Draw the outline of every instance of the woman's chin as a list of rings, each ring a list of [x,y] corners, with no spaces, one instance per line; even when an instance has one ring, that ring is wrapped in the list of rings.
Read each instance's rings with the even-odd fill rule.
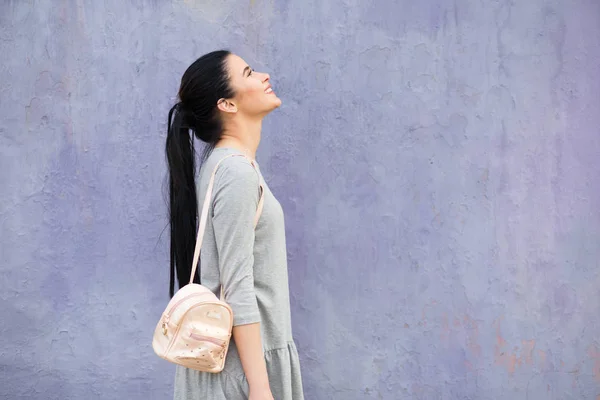
[[[281,106],[282,102],[278,97],[276,97],[270,101],[268,106],[266,107],[263,115],[264,115],[268,114]]]

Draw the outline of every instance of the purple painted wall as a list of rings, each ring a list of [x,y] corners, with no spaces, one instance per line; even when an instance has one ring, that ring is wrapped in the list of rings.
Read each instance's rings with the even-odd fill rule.
[[[149,344],[155,323],[167,300],[167,232],[163,196],[165,119],[183,71],[198,55],[220,47],[229,47],[260,69],[268,71],[285,105],[267,120],[259,160],[286,212],[294,329],[302,360],[307,399],[544,399],[600,399],[600,3],[594,0],[469,1],[260,0],[238,1],[6,1],[0,2],[0,272],[1,399],[163,399],[171,397],[173,367],[155,356]]]

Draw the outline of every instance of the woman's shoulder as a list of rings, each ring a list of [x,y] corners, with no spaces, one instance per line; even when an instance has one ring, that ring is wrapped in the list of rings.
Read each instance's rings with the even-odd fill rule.
[[[252,174],[256,175],[256,171],[250,159],[242,153],[234,149],[221,149],[219,148],[214,150],[210,157],[212,158],[212,164],[216,166],[220,161],[219,170],[227,171],[230,173],[242,176]]]
[[[253,165],[251,160],[235,149],[217,148],[211,152],[205,163],[205,167],[211,170],[205,172],[210,174],[218,164],[218,168],[215,175],[215,185],[218,186],[234,184],[237,185],[247,185],[249,186],[258,185],[259,181],[259,174],[257,170]]]

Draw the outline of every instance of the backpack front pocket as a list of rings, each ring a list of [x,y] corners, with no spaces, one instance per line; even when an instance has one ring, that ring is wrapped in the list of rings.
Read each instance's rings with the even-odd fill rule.
[[[181,344],[175,356],[176,359],[189,368],[205,368],[212,369],[221,365],[225,356],[226,348],[226,341],[198,334],[199,333],[192,332],[181,336]]]

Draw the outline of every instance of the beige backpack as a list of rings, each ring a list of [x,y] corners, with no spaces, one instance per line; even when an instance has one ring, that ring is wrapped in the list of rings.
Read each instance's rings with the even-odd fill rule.
[[[190,279],[190,283],[178,290],[168,304],[155,330],[152,345],[157,355],[166,360],[185,367],[206,372],[217,373],[223,370],[232,332],[233,320],[233,314],[229,305],[223,301],[223,289],[221,285],[220,299],[209,289],[199,284],[194,284],[193,280],[198,262],[208,215],[217,168],[227,158],[234,156],[244,156],[240,154],[232,154],[225,157],[218,162],[213,171],[210,179],[201,214]],[[262,211],[264,189],[261,183],[260,188],[260,197],[254,223],[255,228]],[[252,166],[256,169],[254,162],[250,160]]]

